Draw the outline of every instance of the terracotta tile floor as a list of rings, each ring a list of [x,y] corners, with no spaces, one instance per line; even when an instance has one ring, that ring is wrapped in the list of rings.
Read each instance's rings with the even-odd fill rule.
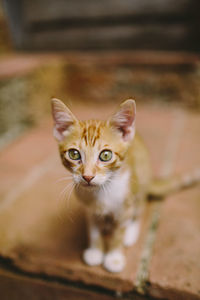
[[[4,149],[0,154],[0,294],[1,300],[34,299],[114,299],[113,295],[123,293],[123,299],[146,299],[150,297],[170,299],[200,299],[200,268],[199,257],[200,241],[199,237],[200,227],[200,186],[194,187],[171,196],[162,202],[149,202],[143,217],[142,230],[138,242],[126,252],[128,263],[124,271],[117,275],[109,274],[101,268],[91,268],[84,265],[81,259],[81,253],[87,242],[84,214],[73,195],[68,200],[68,195],[59,194],[68,183],[58,180],[67,174],[60,162],[55,141],[52,136],[52,120],[47,120],[41,126],[29,131]],[[174,173],[181,173],[200,166],[200,117],[198,113],[184,111],[174,106],[148,104],[137,104],[137,126],[150,151],[155,176],[167,176]],[[99,61],[99,56],[66,54],[61,58],[75,64],[83,64],[70,80],[72,86],[68,90],[71,94],[72,98],[83,92],[84,99],[94,97],[99,103],[99,84],[105,86],[100,90],[106,98],[110,95],[110,87],[104,85],[113,77],[106,77],[106,67],[125,64],[162,65],[194,65],[200,57],[174,54],[132,53],[102,55]],[[14,54],[8,58],[2,57],[0,61],[0,79],[7,79],[16,75],[23,76],[44,63],[62,57],[54,54],[42,55]],[[115,108],[114,104],[105,102],[96,106],[72,103],[71,107],[79,118],[106,118]],[[94,76],[97,67],[91,68],[93,62],[102,65],[100,79]],[[90,88],[90,97],[84,93],[86,82]],[[132,76],[129,81],[129,91],[132,91]],[[79,89],[76,82],[81,79],[82,85]],[[85,66],[90,75],[85,77]],[[82,70],[82,75],[77,78],[77,74]],[[123,76],[127,76],[126,72],[122,72]]]
[[[84,283],[89,290],[93,285],[113,291],[123,292],[142,291],[155,297],[171,299],[200,299],[200,272],[199,257],[200,241],[199,237],[200,223],[200,188],[196,187],[169,197],[163,203],[153,202],[148,204],[143,219],[142,231],[137,244],[126,251],[128,262],[127,266],[122,273],[115,275],[108,273],[100,267],[91,268],[83,264],[80,253],[86,244],[85,225],[84,214],[73,196],[68,200],[58,196],[67,183],[56,181],[67,174],[59,159],[56,145],[51,133],[52,125],[51,121],[47,121],[42,127],[33,129],[17,140],[0,153],[0,191],[1,195],[0,210],[0,253],[3,258],[9,258],[18,270],[22,270],[39,278],[41,274],[49,278],[55,278]],[[137,125],[151,153],[153,168],[156,175],[169,175],[175,172],[184,172],[200,164],[199,151],[200,119],[198,114],[188,112],[172,107],[139,104],[138,109]],[[98,110],[93,107],[79,106],[74,109],[75,114],[81,118],[95,117],[104,118],[114,109],[114,105],[108,105],[106,111],[104,106],[98,106]]]

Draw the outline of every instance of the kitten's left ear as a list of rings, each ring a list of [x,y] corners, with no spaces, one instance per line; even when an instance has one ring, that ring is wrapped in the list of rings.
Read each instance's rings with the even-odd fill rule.
[[[55,124],[54,125],[54,137],[58,140],[56,141],[61,142],[66,136],[71,126],[77,122],[77,120],[75,117],[72,113],[63,102],[58,99],[54,99],[56,98],[52,99],[52,113]]]
[[[130,99],[129,99],[125,101],[120,105],[120,108],[112,117],[110,121],[110,124],[122,133],[122,137],[124,140],[125,141],[129,141],[134,138],[135,133],[135,129],[136,109],[136,104],[134,100]]]

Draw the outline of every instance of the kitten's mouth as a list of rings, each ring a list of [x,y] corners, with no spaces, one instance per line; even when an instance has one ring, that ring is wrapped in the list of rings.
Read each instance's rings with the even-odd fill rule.
[[[93,188],[97,187],[97,185],[88,183],[82,183],[81,185],[86,188]]]

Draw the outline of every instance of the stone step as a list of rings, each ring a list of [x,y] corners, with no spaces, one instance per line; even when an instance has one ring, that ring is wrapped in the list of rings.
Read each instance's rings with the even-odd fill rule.
[[[155,244],[153,248],[153,256],[149,268],[149,291],[152,296],[157,297],[161,297],[165,296],[168,299],[200,299],[200,263],[199,259],[200,241],[199,237],[200,227],[200,186],[197,186],[186,191],[186,190],[180,192],[167,198],[162,204],[160,211],[160,217],[158,230],[155,239]],[[199,139],[200,133],[200,118],[198,114],[185,114],[182,126],[180,139],[172,168],[174,173],[183,173],[187,174],[189,170],[200,168],[200,155],[199,157],[200,143]]]
[[[3,263],[7,257],[18,271],[23,271],[28,276],[40,278],[41,274],[47,279],[56,278],[65,282],[80,282],[88,289],[96,286],[107,291],[125,293],[144,292],[155,297],[171,299],[189,299],[195,297],[199,300],[198,279],[200,275],[200,269],[198,265],[198,251],[199,247],[198,234],[199,223],[198,198],[199,188],[194,188],[169,197],[162,203],[154,202],[148,203],[143,219],[142,230],[138,242],[126,252],[128,263],[124,271],[116,275],[107,272],[100,267],[88,267],[82,263],[81,254],[87,242],[84,215],[72,193],[69,198],[70,190],[66,192],[66,198],[58,196],[70,181],[57,181],[62,177],[69,175],[62,166],[59,158],[56,144],[52,136],[52,123],[48,120],[43,126],[36,128],[29,132],[6,148],[0,153],[0,175],[1,189],[0,216],[0,252]],[[137,121],[138,127],[150,151],[155,175],[166,176],[174,172],[185,171],[200,163],[198,153],[199,145],[198,141],[199,131],[199,116],[178,109],[173,106],[169,107],[164,107],[160,105],[139,104]],[[86,107],[80,104],[77,108],[74,104],[74,113],[81,119],[92,117],[105,118],[114,110],[114,104],[108,104],[106,111],[104,105],[98,105],[98,109],[91,105]]]

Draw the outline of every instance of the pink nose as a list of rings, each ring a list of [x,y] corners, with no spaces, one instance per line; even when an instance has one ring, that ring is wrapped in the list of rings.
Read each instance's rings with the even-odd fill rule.
[[[85,181],[89,183],[90,183],[90,181],[95,177],[93,176],[82,176]]]

